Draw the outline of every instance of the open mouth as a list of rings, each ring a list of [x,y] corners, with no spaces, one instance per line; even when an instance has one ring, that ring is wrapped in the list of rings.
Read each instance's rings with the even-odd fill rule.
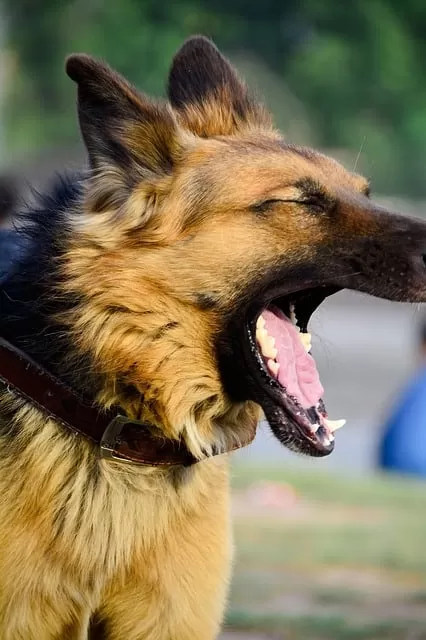
[[[278,439],[290,449],[313,456],[326,456],[334,450],[334,432],[345,424],[345,420],[329,420],[322,397],[324,392],[315,361],[311,353],[311,336],[308,330],[308,323],[312,314],[326,297],[336,292],[336,288],[328,287],[319,287],[297,292],[270,300],[263,307],[252,314],[247,324],[248,346],[248,358],[256,384],[256,400],[262,407],[271,428]]]

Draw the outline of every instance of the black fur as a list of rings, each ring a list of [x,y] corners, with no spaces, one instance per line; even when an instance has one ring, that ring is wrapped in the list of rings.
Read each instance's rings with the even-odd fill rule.
[[[57,268],[58,259],[62,255],[69,232],[67,220],[67,210],[75,205],[80,195],[83,175],[70,178],[58,178],[49,194],[37,197],[35,206],[17,214],[17,223],[13,238],[14,243],[19,250],[10,251],[7,273],[0,285],[0,335],[27,353],[40,364],[78,391],[87,388],[88,378],[83,372],[88,369],[87,363],[80,361],[78,371],[67,371],[64,357],[72,347],[67,342],[65,330],[55,319],[56,314],[79,302],[69,297],[61,297],[57,290],[60,278]]]
[[[236,73],[229,63],[210,40],[202,36],[197,36],[187,40],[175,57],[169,75],[168,94],[173,107],[180,108],[198,102],[207,96],[225,87],[230,87],[229,95],[241,94],[241,85]],[[236,91],[232,91],[235,87]]]
[[[194,298],[197,305],[200,309],[205,310],[210,310],[215,308],[218,304],[218,298],[216,292],[212,292],[206,293],[200,292],[195,294]]]

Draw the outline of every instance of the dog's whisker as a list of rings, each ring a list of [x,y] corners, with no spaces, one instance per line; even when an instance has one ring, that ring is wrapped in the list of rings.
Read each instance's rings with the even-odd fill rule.
[[[366,142],[366,138],[365,135],[361,142],[360,148],[356,157],[353,170],[355,172],[357,168],[358,163],[361,156],[362,151],[364,146],[365,140]]]
[[[360,271],[352,271],[337,276],[333,276],[333,281],[339,280],[355,276],[360,275],[363,273]]]

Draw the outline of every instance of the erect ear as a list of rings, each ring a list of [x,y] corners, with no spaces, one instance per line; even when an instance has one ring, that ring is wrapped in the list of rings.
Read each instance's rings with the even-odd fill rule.
[[[187,40],[174,58],[169,76],[168,93],[171,104],[178,113],[183,125],[197,135],[204,137],[219,135],[230,135],[246,128],[254,127],[271,128],[271,118],[266,109],[252,97],[243,81],[239,78],[235,69],[210,40],[202,36],[194,36]]]
[[[179,149],[176,121],[171,109],[167,105],[153,102],[141,94],[122,77],[104,63],[84,54],[68,56],[66,63],[66,73],[78,84],[78,111],[81,131],[87,148],[91,167],[96,169],[113,167],[121,170],[129,185],[142,179],[170,172]]]

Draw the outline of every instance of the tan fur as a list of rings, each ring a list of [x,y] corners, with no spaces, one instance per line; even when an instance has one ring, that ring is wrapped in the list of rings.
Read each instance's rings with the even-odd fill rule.
[[[74,351],[64,355],[64,366],[78,368],[81,356],[89,355],[93,376],[102,381],[97,400],[104,407],[118,404],[132,417],[147,420],[167,438],[183,437],[192,454],[203,460],[215,446],[225,450],[248,439],[260,415],[255,403],[235,403],[224,393],[212,347],[229,311],[251,283],[280,262],[297,265],[318,245],[332,244],[338,234],[368,234],[372,228],[355,202],[345,205],[338,230],[294,204],[278,205],[275,215],[260,217],[248,210],[267,198],[296,199],[300,192],[296,181],[307,176],[325,186],[336,199],[344,188],[359,196],[366,188],[365,181],[319,153],[283,146],[262,108],[253,104],[238,116],[228,106],[234,97],[223,89],[199,104],[173,110],[168,104],[152,103],[107,69],[88,59],[71,59],[69,72],[79,84],[80,118],[92,165],[82,205],[68,215],[71,233],[60,262],[63,280],[55,296],[78,296],[78,304],[57,319],[66,326]],[[19,435],[12,444],[6,434],[0,448],[0,640],[86,640],[90,618],[93,622],[93,636],[113,640],[213,640],[218,635],[226,601],[232,554],[229,522],[228,455],[205,460],[188,469],[159,469],[99,460],[95,447],[78,437],[74,437],[9,391],[0,391],[0,421],[5,428],[18,427]],[[100,130],[96,130],[88,106],[95,90],[110,96]],[[106,130],[126,152],[115,162],[102,155],[99,140]],[[207,309],[197,302],[199,295],[214,295],[215,305]],[[245,88],[233,80],[239,102],[246,103]],[[124,104],[110,115],[111,95]],[[97,83],[86,79],[97,73]]]
[[[87,442],[59,436],[57,426],[47,422],[41,414],[24,406],[16,417],[22,426],[22,442],[31,442],[19,460],[11,456],[2,461],[0,471],[2,542],[0,553],[1,592],[0,601],[2,639],[43,640],[63,638],[64,626],[87,624],[89,616],[96,612],[107,617],[111,626],[108,638],[214,638],[222,615],[231,554],[228,531],[227,463],[223,458],[212,459],[191,469],[172,472],[97,462],[96,480],[92,475],[94,453]],[[86,638],[86,628],[75,635],[69,638]],[[10,484],[11,473],[15,480]]]

